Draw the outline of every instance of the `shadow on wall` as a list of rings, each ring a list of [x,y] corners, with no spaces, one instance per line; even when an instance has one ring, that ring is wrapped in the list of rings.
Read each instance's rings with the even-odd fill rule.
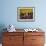
[[[3,36],[2,32],[6,32],[6,28],[4,24],[0,24],[0,43],[2,43],[2,36]],[[5,27],[5,31],[4,29]]]

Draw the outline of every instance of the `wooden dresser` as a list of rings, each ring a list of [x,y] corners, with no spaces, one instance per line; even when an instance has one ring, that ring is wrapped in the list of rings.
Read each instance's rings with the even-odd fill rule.
[[[3,32],[3,40],[2,45],[5,46],[44,46],[44,37],[45,35],[44,34],[46,33],[42,32]]]

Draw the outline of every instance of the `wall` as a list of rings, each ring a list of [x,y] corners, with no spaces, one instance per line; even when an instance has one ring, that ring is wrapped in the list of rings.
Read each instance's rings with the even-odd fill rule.
[[[40,1],[42,0],[27,0],[29,1],[25,0],[1,0],[1,9],[0,22],[0,26],[2,24],[6,26],[10,24],[12,24],[17,28],[30,28],[28,27],[32,28],[30,27],[37,28],[37,27],[44,28],[45,30],[46,26],[46,20],[45,22],[46,18],[46,8],[45,3],[46,1],[44,0]],[[28,7],[35,7],[35,22],[18,22],[17,19],[17,7],[25,7],[23,6]]]

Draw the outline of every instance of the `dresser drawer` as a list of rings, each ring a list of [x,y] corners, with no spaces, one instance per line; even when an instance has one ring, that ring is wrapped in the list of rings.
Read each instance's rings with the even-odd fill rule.
[[[31,44],[31,46],[44,46],[44,44]]]
[[[3,46],[23,46],[23,37],[19,36],[9,37],[11,36],[3,38]]]
[[[4,45],[4,42],[2,46],[23,46],[22,41],[21,43],[17,44],[19,43],[15,43],[9,44],[11,43],[6,44],[6,42]]]
[[[23,36],[23,32],[4,32],[3,35],[8,36]]]
[[[43,44],[44,42],[44,36],[32,36],[32,44]]]
[[[25,31],[24,36],[32,36],[30,35],[35,36],[42,36],[40,35],[44,36],[45,33],[43,32],[26,32]]]
[[[3,39],[3,43],[7,43],[6,44],[10,43],[14,43],[18,41],[20,42],[23,41],[23,36],[4,36]]]

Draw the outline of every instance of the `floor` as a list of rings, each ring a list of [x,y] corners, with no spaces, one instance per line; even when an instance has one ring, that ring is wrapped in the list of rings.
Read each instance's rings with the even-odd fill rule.
[[[2,44],[0,44],[0,46],[2,46]]]

